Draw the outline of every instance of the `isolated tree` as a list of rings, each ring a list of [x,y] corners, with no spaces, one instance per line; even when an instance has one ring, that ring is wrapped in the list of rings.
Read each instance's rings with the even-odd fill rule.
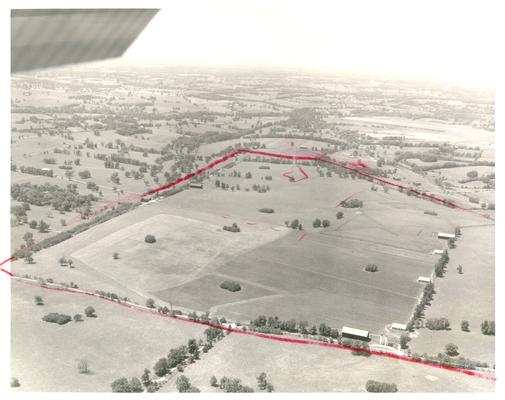
[[[13,376],[11,380],[10,387],[14,388],[19,387],[20,387],[20,383],[18,379],[14,377]]]
[[[336,213],[336,218],[338,219],[342,219],[344,215],[342,211],[340,211]]]
[[[481,332],[485,335],[490,335],[494,336],[495,334],[495,321],[492,321],[486,320],[481,323]]]
[[[297,228],[299,224],[299,220],[298,219],[295,219],[291,222],[290,226],[292,229],[296,229]]]
[[[462,320],[461,323],[461,330],[465,332],[469,332],[469,322],[466,320]]]
[[[213,375],[210,379],[210,384],[212,387],[216,387],[218,386],[218,382],[216,377],[214,376]]]
[[[152,298],[148,298],[146,301],[146,307],[153,308],[154,308],[155,304],[155,302]]]
[[[188,340],[188,344],[187,347],[188,353],[196,357],[198,356],[199,350],[198,344],[194,338]]]
[[[114,252],[113,255],[113,259],[119,259],[119,253],[118,252]]]
[[[458,346],[452,343],[448,343],[445,347],[445,353],[450,356],[456,356],[459,354],[458,350]]]
[[[34,259],[32,255],[32,253],[28,253],[25,257],[25,261],[29,264],[30,264],[34,263]]]
[[[460,226],[456,226],[455,228],[455,232],[454,232],[456,236],[460,236],[461,234],[461,230]]]
[[[313,222],[313,226],[314,228],[318,228],[321,227],[321,220],[318,218],[316,218]]]
[[[91,306],[87,306],[84,311],[86,316],[89,317],[97,317],[95,309]]]
[[[78,359],[77,370],[80,372],[78,373],[85,374],[89,372],[89,370],[88,361],[85,359],[80,359],[79,361]]]
[[[32,229],[36,229],[38,224],[37,221],[33,220],[32,219],[29,223],[29,227]]]
[[[75,322],[82,322],[83,320],[82,315],[78,313],[76,314],[75,314],[73,318]]]
[[[458,275],[459,274],[463,274],[463,269],[460,263],[457,268]]]
[[[326,219],[325,218],[322,222],[323,229],[324,228],[326,228],[330,226],[330,221]]]
[[[44,305],[44,304],[43,300],[41,296],[34,296],[34,300],[36,305],[40,306]]]
[[[468,171],[466,175],[468,176],[466,177],[473,179],[478,177],[478,172],[475,170],[471,170],[473,171]]]
[[[148,243],[155,243],[156,241],[156,239],[154,235],[149,234],[145,236],[145,242]]]

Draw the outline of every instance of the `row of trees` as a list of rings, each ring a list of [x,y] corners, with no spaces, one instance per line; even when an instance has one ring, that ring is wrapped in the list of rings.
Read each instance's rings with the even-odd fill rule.
[[[324,323],[319,324],[319,328],[315,325],[309,327],[308,321],[297,321],[294,319],[286,320],[282,320],[275,316],[275,317],[260,315],[255,319],[250,321],[250,329],[260,331],[266,333],[279,333],[283,332],[300,333],[306,335],[318,335],[334,339],[339,339],[339,333],[337,329],[332,328]]]

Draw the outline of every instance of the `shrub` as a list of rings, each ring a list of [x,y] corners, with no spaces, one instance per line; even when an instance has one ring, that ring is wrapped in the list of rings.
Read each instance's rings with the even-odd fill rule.
[[[336,218],[338,219],[342,219],[344,215],[342,211],[340,211],[336,213]]]
[[[95,309],[91,306],[88,306],[84,311],[86,316],[89,317],[93,317],[93,318],[97,317]]]
[[[275,211],[274,209],[270,208],[263,208],[259,209],[259,212],[266,213],[274,213]]]
[[[82,322],[83,320],[82,315],[80,314],[75,314],[73,318],[75,322]]]
[[[234,281],[225,281],[220,284],[220,288],[225,289],[232,292],[236,292],[241,290],[241,287],[239,283]]]
[[[469,332],[469,322],[466,320],[462,320],[461,323],[461,330],[465,332]]]
[[[388,383],[380,382],[373,380],[368,380],[366,383],[366,388],[367,392],[380,393],[393,393],[398,391],[397,386],[396,384],[392,383]]]
[[[42,318],[42,319],[47,322],[54,323],[61,325],[65,324],[72,320],[72,318],[68,315],[56,313],[50,313],[46,315]]]
[[[408,346],[408,344],[411,340],[410,336],[407,334],[405,333],[400,336],[400,345],[402,349],[406,349]]]
[[[145,241],[146,243],[150,243],[151,244],[156,242],[156,239],[154,235],[149,234],[145,236]]]
[[[323,229],[324,228],[326,228],[330,226],[330,221],[326,219],[325,218],[322,222]]]
[[[35,296],[34,298],[35,304],[39,306],[44,305],[44,304],[43,300],[41,296]]]
[[[370,272],[377,272],[379,270],[377,265],[375,264],[369,264],[365,267],[365,271]]]
[[[18,379],[14,377],[12,377],[11,381],[10,386],[14,388],[16,387],[20,387],[20,383]]]

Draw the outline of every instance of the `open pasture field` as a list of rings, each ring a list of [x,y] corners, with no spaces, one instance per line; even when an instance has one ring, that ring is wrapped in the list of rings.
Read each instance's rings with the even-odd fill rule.
[[[462,225],[462,237],[457,242],[457,248],[450,251],[450,259],[447,272],[444,278],[435,280],[436,294],[433,303],[426,311],[426,318],[437,318],[444,317],[448,318],[451,324],[451,330],[445,331],[432,331],[425,328],[419,330],[419,336],[412,341],[410,345],[413,351],[420,353],[427,352],[435,353],[442,350],[447,343],[454,343],[459,347],[459,351],[462,356],[488,362],[491,366],[494,362],[494,336],[486,336],[481,333],[481,323],[485,320],[495,320],[494,294],[495,290],[494,241],[494,225],[474,226],[468,226]],[[470,332],[463,332],[460,327],[461,320],[467,320],[470,325]],[[458,265],[462,265],[463,271],[462,275],[457,272]]]
[[[203,392],[211,392],[222,393],[221,389],[212,387],[209,383],[211,376],[216,376],[218,380],[223,376],[240,378],[243,384],[253,387],[258,393],[256,378],[261,372],[267,373],[267,380],[273,384],[276,392],[365,392],[366,381],[370,379],[397,384],[399,392],[494,392],[493,382],[453,372],[416,364],[374,356],[370,357],[361,357],[353,355],[350,351],[312,346],[284,343],[233,333],[220,342],[198,362],[187,367],[183,374],[190,379],[192,385],[196,386]],[[174,378],[161,389],[162,393],[176,391]]]
[[[164,318],[159,318],[86,296],[46,290],[14,281],[12,285],[11,366],[12,375],[20,380],[21,386],[18,390],[25,391],[52,391],[56,392],[71,391],[94,391],[109,392],[111,382],[123,375],[129,378],[133,376],[140,377],[145,367],[151,369],[156,361],[167,354],[170,349],[187,343],[188,338],[202,338],[205,327]],[[49,312],[58,312],[72,316],[77,313],[83,314],[84,322],[71,321],[64,325],[45,322],[41,318]],[[79,359],[87,359],[91,373],[81,375],[76,368]],[[84,316],[84,309],[88,306],[95,307],[98,318],[88,318]],[[41,296],[44,302],[43,306],[35,305],[34,296]]]
[[[229,256],[254,247],[283,234],[269,229],[265,227],[243,232],[239,235],[224,231],[221,226],[186,217],[162,214],[158,214],[142,221],[124,227],[72,253],[72,257],[90,266],[97,266],[109,276],[127,286],[143,292],[155,292],[181,284],[191,279],[202,269],[219,257]],[[156,243],[146,243],[144,239],[147,234],[155,235]],[[112,256],[114,252],[118,252],[120,258],[116,260]]]

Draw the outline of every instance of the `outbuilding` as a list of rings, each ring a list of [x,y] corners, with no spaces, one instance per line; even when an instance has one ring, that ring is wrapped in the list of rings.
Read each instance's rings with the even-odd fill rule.
[[[203,189],[203,184],[201,183],[190,183],[189,186],[191,188]]]
[[[369,341],[370,339],[369,332],[367,331],[353,328],[344,326],[342,329],[342,337],[347,338],[360,340]]]
[[[434,255],[442,255],[444,252],[444,250],[440,249],[434,249],[433,252]]]
[[[417,280],[420,283],[431,283],[431,279],[430,277],[420,276],[419,276]]]
[[[447,239],[445,240],[452,239],[453,239],[457,236],[454,234],[447,233],[441,232],[438,233],[438,238],[441,239]]]
[[[391,328],[394,330],[398,330],[405,331],[407,330],[407,326],[408,325],[404,324],[393,322],[391,326]]]

